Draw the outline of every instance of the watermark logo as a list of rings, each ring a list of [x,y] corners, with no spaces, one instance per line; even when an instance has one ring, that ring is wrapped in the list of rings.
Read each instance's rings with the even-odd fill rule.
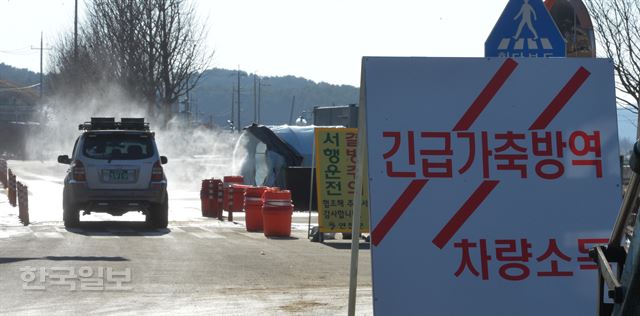
[[[125,268],[122,270],[117,270],[111,267],[95,267],[83,266],[78,268],[72,267],[38,267],[26,266],[20,268],[20,277],[23,282],[22,287],[25,290],[46,290],[48,286],[64,287],[71,291],[125,291],[132,290],[131,284],[131,268]]]

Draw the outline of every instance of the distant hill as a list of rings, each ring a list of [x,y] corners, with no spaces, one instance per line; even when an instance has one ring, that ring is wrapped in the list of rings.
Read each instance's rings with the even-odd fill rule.
[[[39,82],[39,74],[25,69],[18,69],[0,62],[0,105],[32,105],[36,103],[38,99],[38,87],[23,89],[21,87],[30,86]]]
[[[302,78],[291,76],[283,77],[262,77],[262,96],[261,119],[260,124],[279,124],[288,123],[290,114],[292,97],[295,96],[294,120],[304,111],[311,111],[315,105],[339,105],[357,103],[359,96],[359,89],[355,87],[346,85],[333,85],[325,83],[318,83]],[[206,122],[211,118],[216,125],[225,127],[227,120],[231,119],[231,111],[232,89],[237,83],[237,72],[233,70],[217,69],[205,70],[199,83],[191,94],[192,112],[198,111],[201,121]],[[34,104],[37,99],[38,88],[15,91],[9,88],[29,86],[39,82],[39,74],[25,69],[21,69],[0,63],[0,105],[13,105]],[[241,124],[245,126],[251,123],[254,117],[254,105],[253,92],[254,82],[253,75],[241,71]],[[619,137],[623,144],[620,151],[627,152],[629,146],[635,138],[636,130],[636,114],[618,108],[618,121]],[[311,114],[306,114],[307,119],[312,120]],[[46,78],[45,80],[45,96],[47,95]]]
[[[314,106],[342,105],[358,102],[359,94],[359,89],[353,86],[341,85],[332,85],[324,82],[318,83],[302,78],[291,76],[282,77],[261,77],[261,98],[260,124],[283,124],[288,123],[290,115],[292,99],[295,95],[294,121],[304,111],[311,111]],[[237,84],[237,71],[213,68],[204,72],[196,88],[192,91],[190,96],[192,113],[198,112],[201,121],[207,123],[212,120],[215,125],[222,126],[227,126],[227,120],[231,120],[231,113],[232,91]],[[252,124],[254,117],[254,76],[241,71],[241,92],[240,96],[241,108],[241,126]],[[26,69],[20,69],[0,63],[0,83],[4,80],[12,83],[16,86],[26,86],[39,82],[39,75]],[[2,93],[0,89],[0,103],[9,104],[14,104],[14,94]],[[37,94],[37,88],[29,89],[31,94]],[[308,120],[312,119],[311,114],[305,114]]]
[[[295,95],[294,121],[303,111],[311,111],[314,106],[340,105],[344,104],[357,103],[359,96],[359,89],[355,87],[346,85],[332,85],[324,82],[318,83],[302,78],[291,76],[282,77],[261,77],[261,95],[260,124],[281,124],[288,123],[291,111],[292,99]],[[197,87],[193,91],[191,96],[192,104],[192,112],[198,111],[203,113],[202,121],[208,121],[211,114],[214,124],[225,126],[231,118],[232,92],[237,83],[237,70],[211,69],[204,72]],[[241,123],[244,127],[254,121],[254,75],[240,71],[241,78],[240,82],[241,90],[240,98],[241,104]],[[312,115],[307,114],[306,118],[310,120]]]
[[[31,71],[27,69],[22,69],[13,67],[0,62],[0,80],[10,81],[17,84],[22,85],[30,85],[39,82],[39,74]]]

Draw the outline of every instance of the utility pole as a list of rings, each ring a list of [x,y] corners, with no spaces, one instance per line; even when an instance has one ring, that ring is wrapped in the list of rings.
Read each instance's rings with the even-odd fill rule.
[[[257,120],[259,123],[261,120],[261,113],[262,99],[262,95],[261,90],[262,86],[269,86],[269,84],[266,84],[262,83],[262,78],[258,78],[258,108],[257,113],[258,111]]]
[[[39,98],[40,96],[40,100],[42,100],[43,94],[43,32],[41,31],[40,51],[40,88],[39,86],[40,93]]]
[[[41,34],[40,47],[31,47],[31,49],[36,49],[40,50],[40,81],[39,86],[40,100],[42,100],[43,96],[43,50],[49,50],[52,48],[44,48],[43,43],[43,32],[41,32]]]
[[[295,94],[292,99],[291,108],[290,112],[289,123],[287,124],[292,125],[293,123],[293,119],[295,103]]]
[[[241,131],[240,114],[241,109],[240,94],[241,85],[240,82],[240,68],[238,65],[237,78],[237,105],[238,103],[237,110],[237,120],[236,124],[238,133],[242,132]]]
[[[257,116],[257,122],[258,124],[261,120],[261,96],[262,78],[258,79],[258,97]]]
[[[257,118],[257,78],[256,74],[254,74],[253,79],[253,88],[254,106],[254,117],[253,122],[257,124],[258,121]]]
[[[233,125],[234,118],[235,97],[235,85],[233,85],[232,89],[232,93],[231,110],[230,118],[229,122],[232,124],[231,126],[231,130],[233,133],[234,127],[234,123]]]
[[[78,32],[78,0],[75,0],[75,6],[74,25],[74,62],[77,62],[78,40],[77,42]]]

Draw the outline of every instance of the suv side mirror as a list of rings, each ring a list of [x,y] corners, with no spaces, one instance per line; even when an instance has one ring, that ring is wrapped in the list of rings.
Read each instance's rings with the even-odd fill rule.
[[[69,155],[62,155],[58,156],[58,163],[65,164],[71,164],[71,159],[67,156]]]
[[[168,160],[166,156],[161,156],[160,158],[161,164],[167,164],[168,162]]]

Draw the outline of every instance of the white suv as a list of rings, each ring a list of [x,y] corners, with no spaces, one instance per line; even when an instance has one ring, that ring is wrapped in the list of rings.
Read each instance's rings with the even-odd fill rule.
[[[58,162],[71,165],[64,180],[63,203],[63,219],[66,227],[78,226],[81,209],[86,214],[93,212],[103,212],[118,216],[130,211],[140,211],[146,215],[146,222],[156,228],[166,228],[168,221],[168,206],[167,181],[161,164],[167,164],[167,158],[159,155],[155,141],[155,134],[149,130],[149,125],[141,118],[122,118],[120,122],[115,122],[115,118],[92,118],[91,121],[80,125],[79,129],[83,132],[75,142],[71,158],[66,155],[58,156]]]

